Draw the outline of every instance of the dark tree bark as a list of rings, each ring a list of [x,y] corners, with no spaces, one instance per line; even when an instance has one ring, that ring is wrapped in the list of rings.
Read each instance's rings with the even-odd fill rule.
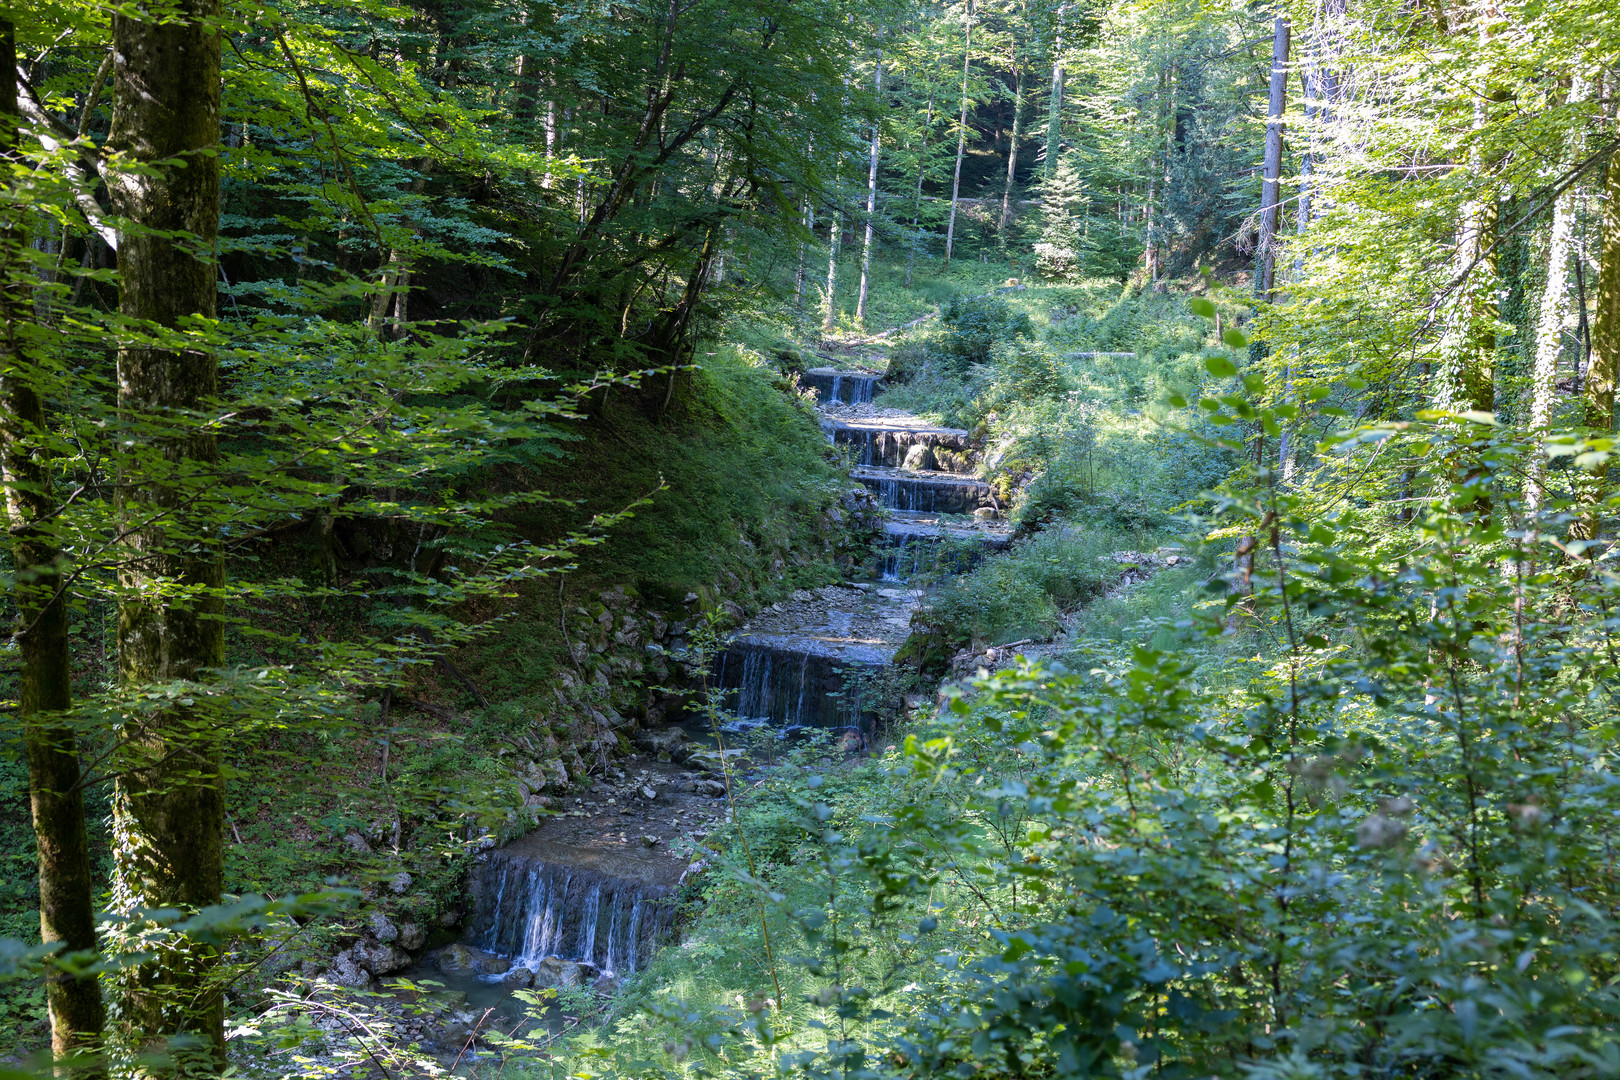
[[[219,125],[221,52],[219,0],[178,0],[168,22],[145,21],[136,7],[113,17],[117,61],[110,147],[132,162],[110,184],[116,214],[129,222],[119,249],[120,311],[127,318],[170,329],[190,316],[212,317],[216,309],[214,249],[219,217],[219,169],[215,154]],[[118,355],[119,415],[140,439],[120,464],[120,511],[130,530],[118,620],[120,674],[127,687],[204,681],[223,663],[222,601],[224,565],[194,507],[219,456],[214,435],[198,429],[194,414],[217,393],[217,360],[208,348],[163,341],[125,346]],[[223,882],[223,797],[218,730],[196,693],[146,712],[130,711],[120,730],[120,776],[114,799],[115,902],[127,915],[141,908],[195,909],[220,902]],[[157,934],[148,961],[124,977],[118,1031],[131,1049],[169,1057],[154,1073],[181,1076],[215,1075],[224,1066],[223,999],[208,979],[219,958],[214,946]]]
[[[24,343],[23,322],[31,317],[32,305],[22,250],[27,237],[13,221],[0,230],[0,365],[0,396],[5,413],[0,417],[1,459],[15,571],[13,597],[17,612],[16,641],[21,660],[20,713],[29,768],[30,801],[37,848],[41,941],[71,953],[97,950],[91,876],[75,732],[63,716],[71,706],[71,674],[66,605],[60,575],[61,551],[40,524],[55,511],[43,402],[37,388],[38,369]],[[79,1075],[102,1073],[100,1066],[88,1066],[80,1056],[97,1053],[105,1016],[98,981],[59,970],[50,973],[45,983],[54,1057],[66,1070],[80,1057]],[[12,156],[19,133],[14,26],[0,19],[0,159]]]

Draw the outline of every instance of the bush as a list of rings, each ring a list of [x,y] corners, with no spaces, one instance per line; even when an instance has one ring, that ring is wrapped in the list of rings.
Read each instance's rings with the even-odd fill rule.
[[[1000,295],[978,297],[957,297],[943,307],[940,320],[944,332],[939,338],[937,353],[946,370],[959,376],[965,375],[971,365],[989,363],[993,347],[999,342],[1007,342],[1019,337],[1034,337],[1034,327],[1027,314],[1017,309]]]

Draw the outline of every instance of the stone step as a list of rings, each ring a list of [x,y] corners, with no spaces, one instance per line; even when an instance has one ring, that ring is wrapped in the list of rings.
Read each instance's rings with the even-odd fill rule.
[[[981,455],[974,447],[969,433],[962,430],[937,427],[902,425],[890,420],[847,420],[828,418],[823,420],[823,426],[834,445],[848,445],[855,449],[857,464],[862,466],[904,468],[922,471],[940,471],[958,474],[970,473],[976,468]]]
[[[970,514],[982,507],[992,505],[991,486],[981,481],[947,473],[929,473],[878,467],[859,467],[851,471],[851,477],[876,493],[882,506],[892,510],[953,514]]]

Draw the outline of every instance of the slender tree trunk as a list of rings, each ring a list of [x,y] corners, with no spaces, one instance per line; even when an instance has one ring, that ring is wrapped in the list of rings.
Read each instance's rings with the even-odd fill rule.
[[[1620,373],[1620,166],[1612,158],[1607,166],[1606,195],[1602,210],[1601,254],[1594,300],[1591,349],[1584,394],[1583,421],[1590,434],[1607,437],[1614,428],[1616,381]],[[1571,538],[1590,541],[1598,538],[1602,524],[1601,506],[1608,494],[1608,466],[1600,465],[1582,479],[1578,495],[1582,508],[1581,518],[1570,526]]]
[[[917,250],[921,243],[921,232],[919,228],[921,197],[927,161],[928,136],[931,130],[934,101],[934,93],[931,87],[925,114],[925,125],[923,130],[921,149],[919,155],[912,224],[912,243],[908,256],[905,285],[908,289],[912,286],[913,272]]]
[[[957,215],[962,165],[964,157],[967,128],[966,123],[969,105],[968,95],[974,15],[974,0],[967,0],[964,58],[959,123],[959,136],[955,162],[952,196],[949,213],[945,261],[947,268],[953,255],[954,241],[954,228]]]
[[[1150,162],[1150,167],[1143,222],[1145,241],[1145,267],[1150,286],[1158,280],[1159,268],[1155,218],[1156,189],[1159,167],[1154,162]]]
[[[1576,189],[1572,186],[1554,200],[1549,240],[1546,284],[1541,299],[1536,340],[1536,351],[1532,373],[1529,427],[1537,436],[1544,435],[1552,426],[1559,362],[1563,352],[1564,325],[1570,312],[1569,274],[1576,215]],[[1543,453],[1531,452],[1525,492],[1526,510],[1532,514],[1540,508],[1544,494],[1546,461]],[[1576,76],[1571,87],[1570,101],[1583,101],[1586,89],[1583,78]],[[1579,157],[1578,146],[1572,157]]]
[[[1052,55],[1052,72],[1046,135],[1042,164],[1043,177],[1050,180],[1060,152],[1062,111],[1064,102],[1065,74],[1063,64],[1063,39],[1064,19],[1068,4],[1059,5],[1057,13]]]
[[[1498,263],[1496,239],[1498,207],[1494,189],[1486,188],[1460,208],[1455,265],[1459,274],[1468,274],[1449,299],[1435,378],[1435,403],[1438,408],[1456,412],[1494,412],[1493,364],[1496,345],[1495,326],[1498,314]],[[1488,120],[1485,94],[1475,94],[1473,130],[1482,131]],[[1471,156],[1470,169],[1477,176],[1485,176],[1486,164],[1477,151]],[[1481,12],[1479,35],[1481,47],[1490,39],[1489,16]]]
[[[220,902],[223,883],[223,791],[217,730],[201,692],[192,691],[158,707],[128,711],[119,729],[119,777],[113,803],[114,902],[148,959],[120,977],[119,1028],[128,1050],[166,1056],[167,1064],[139,1067],[151,1075],[212,1076],[225,1067],[222,988],[209,982],[219,958],[216,946],[159,930],[138,912],[160,908],[193,910]],[[138,167],[115,174],[110,185],[115,214],[134,225],[119,240],[120,312],[126,319],[171,328],[190,316],[214,317],[216,306],[214,249],[219,217],[219,168],[215,150],[219,127],[221,55],[219,0],[182,0],[164,9],[165,21],[144,21],[144,8],[123,9],[112,18],[117,59],[113,121],[108,145]],[[127,688],[206,682],[223,662],[222,605],[223,561],[205,538],[214,530],[190,508],[209,482],[199,477],[219,461],[215,436],[199,431],[191,415],[217,394],[217,360],[208,349],[126,345],[118,354],[119,414],[136,441],[119,464],[119,510],[129,529],[127,562],[120,571],[119,672]]]
[[[70,953],[97,950],[91,876],[75,732],[63,716],[71,705],[71,676],[66,603],[60,576],[61,551],[41,524],[56,510],[43,404],[37,389],[38,367],[24,349],[21,324],[31,316],[32,304],[23,252],[24,232],[18,223],[6,220],[0,234],[0,397],[4,410],[0,425],[6,505],[13,557],[13,599],[18,613],[14,638],[21,661],[20,717],[28,762],[30,800],[37,852],[41,941]],[[56,969],[46,976],[46,997],[52,1032],[52,1050],[60,1069],[101,1075],[100,1066],[73,1068],[76,1056],[97,1052],[105,1014],[96,978],[77,978]],[[0,20],[0,160],[11,163],[20,129],[17,99],[15,30],[9,20]]]
[[[1286,15],[1275,18],[1267,120],[1265,136],[1260,232],[1259,238],[1260,276],[1257,293],[1261,301],[1272,302],[1274,292],[1276,251],[1278,246],[1283,132],[1290,44],[1290,24]]]
[[[841,203],[836,210],[830,226],[829,241],[829,252],[823,320],[823,333],[831,333],[835,328],[838,309],[836,299],[838,264],[841,253],[843,218]],[[838,185],[841,190],[841,181]]]
[[[872,127],[867,200],[865,210],[865,226],[861,273],[856,313],[856,321],[864,326],[869,288],[870,269],[874,239],[874,222],[877,200],[877,187],[880,156],[881,124],[875,119]],[[874,81],[875,92],[880,98],[882,93],[883,73],[882,52],[878,53]]]
[[[1005,247],[1007,227],[1011,219],[1011,195],[1015,182],[1024,107],[1024,73],[1015,51],[1012,59],[1015,70],[1015,107],[1008,154],[1008,162],[999,224],[1002,243]]]
[[[805,287],[809,239],[804,239],[800,243],[798,264],[795,275],[795,310],[802,313]],[[812,237],[815,225],[815,211],[813,198],[806,196],[803,200],[803,227]]]

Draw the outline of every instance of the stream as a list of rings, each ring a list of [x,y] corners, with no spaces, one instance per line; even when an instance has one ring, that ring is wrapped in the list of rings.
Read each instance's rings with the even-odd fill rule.
[[[735,730],[769,728],[788,739],[806,730],[828,730],[847,753],[870,752],[877,733],[872,726],[883,673],[906,640],[921,593],[912,580],[924,574],[962,572],[1010,542],[1011,529],[996,519],[990,487],[975,477],[982,453],[967,432],[931,425],[921,418],[871,405],[880,376],[854,368],[816,368],[801,375],[801,387],[816,390],[825,436],[851,460],[850,477],[888,510],[874,578],[797,592],[757,613],[732,636],[712,671]],[[461,942],[432,952],[406,976],[437,981],[480,1013],[498,1008],[516,990],[533,986],[610,992],[674,936],[674,897],[685,878],[703,870],[701,839],[730,819],[718,751],[688,729],[668,725],[638,738],[647,756],[632,759],[548,816],[527,836],[481,855],[470,879],[470,907]]]

